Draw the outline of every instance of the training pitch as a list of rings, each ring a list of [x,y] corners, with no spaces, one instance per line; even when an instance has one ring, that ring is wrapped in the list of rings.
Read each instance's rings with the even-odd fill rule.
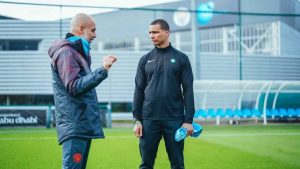
[[[260,125],[220,126],[203,126],[204,130],[199,138],[187,138],[185,142],[185,165],[186,169],[280,169],[300,169],[300,124],[271,124],[267,126]],[[57,143],[56,133],[55,129],[35,128],[0,128],[0,169],[61,169],[61,147]],[[87,169],[137,169],[140,163],[140,159],[138,147],[138,140],[133,136],[131,128],[114,128],[110,129],[105,129],[106,139],[98,139],[93,141],[88,162]],[[161,141],[155,164],[155,169],[166,169],[170,168],[163,141]]]

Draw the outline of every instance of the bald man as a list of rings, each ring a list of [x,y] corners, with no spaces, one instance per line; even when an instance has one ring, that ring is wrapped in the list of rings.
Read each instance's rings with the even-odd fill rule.
[[[70,28],[70,33],[67,33],[65,39],[59,40],[53,43],[48,52],[51,59],[51,63],[53,83],[53,87],[56,115],[56,126],[59,144],[62,145],[62,169],[85,169],[91,144],[91,139],[100,138],[104,138],[104,134],[101,126],[100,111],[95,87],[99,85],[108,76],[108,72],[114,62],[117,60],[115,56],[104,56],[102,66],[93,71],[90,68],[91,63],[90,48],[90,44],[96,36],[96,25],[94,20],[91,16],[81,13],[75,16],[71,21]]]

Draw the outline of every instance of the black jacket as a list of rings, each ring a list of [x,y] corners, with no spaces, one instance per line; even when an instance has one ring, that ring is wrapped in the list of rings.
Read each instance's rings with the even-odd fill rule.
[[[195,111],[194,107],[193,84],[193,76],[191,66],[187,55],[175,49],[170,45],[166,48],[161,49],[156,47],[140,59],[137,70],[135,81],[135,88],[133,104],[133,117],[139,120],[145,119],[156,120],[183,120],[187,123],[192,123]]]
[[[103,68],[99,68],[92,72],[90,68],[89,56],[83,56],[82,52],[77,49],[81,47],[76,44],[82,44],[78,42],[71,43],[66,40],[58,40],[50,48],[48,52],[51,59],[52,59],[51,64],[53,79],[53,88],[56,111],[56,127],[58,135],[58,140],[60,144],[64,141],[71,137],[90,138],[103,138],[104,136],[100,121],[100,112],[95,87],[101,83],[107,76],[107,71]]]

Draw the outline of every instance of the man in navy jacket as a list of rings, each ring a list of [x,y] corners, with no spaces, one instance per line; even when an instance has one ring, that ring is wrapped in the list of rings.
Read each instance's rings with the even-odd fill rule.
[[[65,39],[59,40],[53,43],[48,52],[49,55],[52,60],[51,64],[53,79],[53,87],[56,112],[56,125],[59,144],[62,144],[63,152],[62,169],[85,169],[88,157],[91,141],[91,139],[98,138],[104,138],[104,134],[101,125],[100,112],[95,87],[99,85],[108,75],[108,71],[113,63],[117,59],[113,56],[107,56],[103,58],[103,66],[93,71],[90,68],[91,63],[90,48],[90,44],[95,37],[96,39],[96,27],[95,22],[92,17],[82,13],[75,16],[71,21],[70,30]]]
[[[184,169],[184,164],[183,151],[184,141],[176,142],[174,138],[176,130],[181,127],[186,128],[189,136],[193,133],[193,129],[192,124],[195,111],[194,107],[193,84],[193,75],[188,56],[172,47],[169,38],[170,31],[168,23],[164,20],[160,19],[154,21],[150,24],[149,35],[155,47],[148,53],[141,58],[138,65],[135,81],[135,88],[133,104],[134,133],[140,140],[139,146],[142,159],[140,169],[153,169],[155,159],[159,143],[163,136],[172,169]]]

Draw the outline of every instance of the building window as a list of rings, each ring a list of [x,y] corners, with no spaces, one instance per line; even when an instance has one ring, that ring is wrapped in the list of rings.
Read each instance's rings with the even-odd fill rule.
[[[53,95],[0,95],[0,105],[11,105],[9,106],[17,105],[33,105],[37,106],[46,105],[54,105],[54,100]]]
[[[42,40],[38,40],[34,39],[35,40],[30,39],[26,40],[12,39],[1,39],[0,42],[0,51],[13,51],[30,50],[38,50],[38,48],[39,42]]]

